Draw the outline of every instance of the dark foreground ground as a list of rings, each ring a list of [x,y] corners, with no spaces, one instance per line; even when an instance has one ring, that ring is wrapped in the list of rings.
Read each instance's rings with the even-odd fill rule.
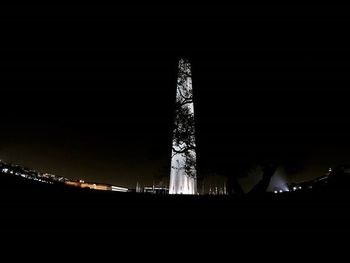
[[[263,196],[247,198],[238,198],[234,196],[163,196],[81,190],[71,188],[39,184],[19,178],[13,178],[1,175],[0,182],[1,235],[4,242],[3,252],[14,250],[10,257],[41,258],[48,262],[56,259],[95,260],[100,263],[102,258],[110,258],[115,260],[109,262],[120,262],[122,258],[130,260],[167,262],[174,259],[180,262],[209,259],[212,263],[227,257],[230,262],[253,260],[276,260],[284,262],[291,259],[311,261],[321,259],[333,262],[347,254],[350,229],[349,199],[345,192],[304,192],[285,194],[267,194]]]

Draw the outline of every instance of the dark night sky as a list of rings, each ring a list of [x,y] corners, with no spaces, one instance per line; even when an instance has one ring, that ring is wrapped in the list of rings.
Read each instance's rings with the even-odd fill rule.
[[[229,170],[247,163],[270,160],[302,167],[298,176],[299,180],[319,175],[331,165],[348,161],[350,141],[348,124],[349,116],[350,52],[347,37],[349,18],[345,16],[336,16],[326,7],[301,6],[282,8],[267,6],[211,6],[177,5],[156,7],[156,5],[138,6],[115,5],[108,8],[85,7],[69,5],[51,8],[31,6],[31,12],[25,7],[15,7],[1,16],[2,31],[0,61],[1,94],[0,159],[72,178],[81,178],[130,186],[137,182],[151,183],[153,178],[169,168],[170,144],[178,58],[186,55],[192,62],[196,121],[198,136],[200,167],[203,171]]]

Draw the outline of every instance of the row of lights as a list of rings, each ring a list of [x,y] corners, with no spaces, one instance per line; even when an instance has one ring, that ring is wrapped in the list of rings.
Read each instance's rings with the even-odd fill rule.
[[[285,190],[275,190],[274,193],[276,194],[285,192],[289,192],[289,189]],[[293,189],[293,191],[301,190],[303,188],[300,186],[294,186]]]
[[[300,186],[294,186],[293,189],[293,191],[301,190],[303,188]],[[276,194],[278,193],[289,192],[289,190],[284,191],[282,190],[275,190],[274,193]],[[332,168],[330,168],[329,167],[328,172],[332,172]],[[312,188],[312,186],[309,186],[309,188]]]
[[[285,192],[289,192],[289,189],[285,190],[286,191],[282,190],[275,190],[274,193],[276,194]]]

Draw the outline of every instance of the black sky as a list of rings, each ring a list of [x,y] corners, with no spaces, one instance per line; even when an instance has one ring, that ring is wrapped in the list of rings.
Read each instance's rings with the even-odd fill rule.
[[[177,5],[114,5],[107,7],[61,5],[56,7],[40,6],[13,6],[9,9],[3,8],[1,22],[3,29],[1,40],[1,94],[0,159],[65,176],[132,186],[138,181],[150,184],[154,177],[169,169],[171,134],[178,58],[186,55],[192,62],[196,121],[199,150],[200,170],[211,172],[234,169],[244,164],[270,160],[302,168],[298,176],[299,180],[319,175],[329,166],[348,161],[350,141],[348,124],[349,116],[349,68],[350,53],[347,37],[349,18],[325,6],[243,6]]]

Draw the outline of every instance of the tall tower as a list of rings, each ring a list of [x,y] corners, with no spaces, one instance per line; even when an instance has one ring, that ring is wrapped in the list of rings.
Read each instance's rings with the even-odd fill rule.
[[[179,69],[177,81],[176,106],[175,115],[175,124],[173,132],[171,167],[170,177],[169,194],[197,194],[196,158],[196,149],[195,134],[194,115],[192,81],[191,67],[190,63],[185,59],[181,59],[179,62]]]

